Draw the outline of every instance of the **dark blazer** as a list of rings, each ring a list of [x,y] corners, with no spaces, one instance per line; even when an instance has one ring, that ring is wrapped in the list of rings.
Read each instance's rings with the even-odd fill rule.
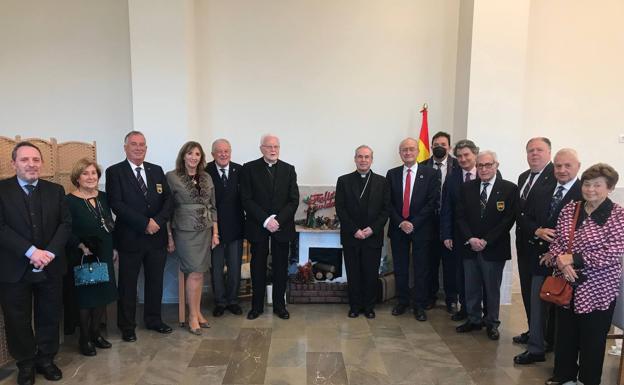
[[[414,230],[410,235],[413,240],[430,240],[436,238],[435,230],[432,221],[436,209],[438,204],[440,191],[440,175],[439,171],[427,166],[419,164],[415,177],[413,190],[410,202],[410,213],[407,219],[413,224]],[[402,165],[391,169],[387,172],[386,179],[390,189],[391,195],[391,199],[390,222],[388,230],[388,236],[392,238],[406,235],[398,226],[404,220],[402,216],[403,200],[403,172],[404,166]]]
[[[444,196],[448,180],[453,175],[459,173],[461,174],[461,169],[458,162],[456,158],[455,158],[448,154],[447,165],[447,172],[445,180],[441,187],[441,191],[437,205],[436,210],[440,210],[442,203],[441,199]],[[430,158],[419,163],[433,168],[435,163],[432,155]],[[441,184],[441,173],[438,173],[438,177]]]
[[[549,189],[555,187],[557,182],[554,176],[554,167],[552,162],[549,162],[534,183],[525,201],[519,198],[526,181],[530,174],[530,170],[527,170],[520,174],[518,180],[518,202],[517,211],[516,232],[516,249],[517,247],[519,257],[524,256],[528,239],[530,238],[532,233],[525,231],[519,218],[524,214],[525,210],[531,209],[530,205],[532,204],[531,196],[534,190],[544,188]]]
[[[229,163],[228,181],[227,186],[223,185],[217,166],[213,160],[206,165],[206,170],[212,178],[215,189],[217,214],[220,239],[223,242],[229,242],[243,238],[244,234],[244,223],[245,219],[240,194],[240,180],[242,165],[232,162]]]
[[[294,166],[280,160],[275,164],[275,180],[272,184],[267,164],[262,158],[243,164],[241,175],[241,201],[246,214],[245,229],[245,237],[251,242],[265,240],[271,233],[263,227],[264,221],[270,216],[275,214],[281,228],[273,235],[278,242],[286,242],[294,240],[296,235],[294,221],[294,216],[299,204],[299,192],[297,182],[297,177]]]
[[[562,208],[571,201],[578,201],[582,200],[581,185],[580,180],[577,179],[560,203],[555,207],[553,212],[549,216],[550,203],[555,192],[557,184],[552,188],[543,187],[531,192],[527,203],[525,212],[519,219],[527,234],[532,235],[528,238],[526,247],[527,253],[530,258],[534,274],[539,275],[545,275],[549,274],[549,269],[539,265],[539,257],[548,251],[550,243],[540,238],[534,236],[535,232],[538,228],[546,228],[555,229],[557,224],[557,219]]]
[[[127,160],[126,160],[109,167],[106,171],[106,190],[109,205],[116,216],[116,224],[114,234],[115,245],[119,251],[135,252],[147,248],[165,248],[167,243],[167,233],[166,224],[172,214],[173,204],[169,187],[164,173],[161,167],[147,162],[143,162],[148,191],[146,196],[142,193],[135,174]],[[150,218],[154,219],[161,228],[156,234],[149,236],[144,233]]]
[[[370,247],[382,247],[383,243],[383,232],[390,210],[390,189],[384,177],[370,171],[369,194],[367,212],[367,226],[362,227],[358,226],[356,218],[358,217],[360,210],[360,199],[361,177],[357,171],[341,176],[337,179],[335,200],[336,204],[336,212],[340,221],[340,232],[341,244],[344,246],[354,246],[359,244]],[[370,237],[364,240],[355,239],[354,235],[359,228],[371,227],[373,233]]]
[[[502,261],[511,259],[510,231],[514,223],[518,198],[516,185],[497,176],[488,200],[484,217],[480,217],[480,187],[481,181],[477,179],[464,183],[461,187],[456,213],[457,217],[457,229],[458,233],[456,237],[459,241],[455,247],[464,258],[476,257],[477,253],[473,251],[467,243],[470,237],[486,239],[487,245],[482,252],[484,260],[493,261]]]
[[[456,209],[457,203],[460,197],[460,190],[464,182],[462,177],[463,173],[460,169],[449,177],[447,176],[445,184],[446,185],[441,198],[440,225],[440,239],[444,240],[448,239],[455,240],[454,236],[455,232],[456,219]]]
[[[33,268],[29,260],[25,255],[26,251],[34,244],[31,229],[31,224],[25,202],[25,193],[19,185],[16,176],[0,181],[0,282],[14,283],[20,280],[28,268]],[[43,230],[42,228],[43,244],[34,246],[52,253],[56,256],[49,265],[45,267],[46,274],[50,276],[62,276],[66,271],[65,245],[71,235],[71,216],[65,201],[65,193],[62,186],[39,178],[35,191],[41,196]]]

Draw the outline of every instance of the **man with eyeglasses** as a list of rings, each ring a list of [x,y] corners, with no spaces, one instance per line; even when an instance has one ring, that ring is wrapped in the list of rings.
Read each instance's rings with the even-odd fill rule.
[[[279,137],[268,134],[261,137],[260,145],[261,158],[247,163],[243,166],[241,174],[241,202],[246,213],[245,236],[251,243],[251,273],[253,294],[252,299],[252,307],[246,317],[251,320],[258,318],[263,312],[267,278],[267,258],[270,250],[272,259],[273,293],[272,291],[273,311],[280,319],[289,319],[290,315],[286,308],[284,297],[288,275],[288,261],[290,246],[296,235],[294,221],[294,216],[299,203],[299,192],[295,167],[279,159],[280,147]]]
[[[498,340],[500,336],[498,330],[499,324],[500,286],[506,260],[511,260],[510,232],[515,220],[517,200],[517,187],[514,183],[504,180],[497,172],[499,165],[496,153],[489,151],[483,151],[478,154],[476,167],[479,178],[463,184],[457,207],[457,238],[460,242],[454,246],[462,255],[465,273],[465,284],[468,321],[456,328],[458,334],[482,329],[482,323],[486,325],[488,339]],[[482,317],[482,288],[486,291],[488,314]]]

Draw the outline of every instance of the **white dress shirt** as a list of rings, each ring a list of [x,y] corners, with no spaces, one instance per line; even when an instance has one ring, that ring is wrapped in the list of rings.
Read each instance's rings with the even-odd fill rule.
[[[411,199],[414,189],[414,184],[417,173],[418,168],[418,164],[416,162],[412,167],[408,167],[404,165],[403,169],[402,182],[403,190],[402,188],[403,193],[402,196],[404,195],[406,182],[407,172],[408,169],[411,170],[411,179],[410,192],[410,196],[409,198],[411,203]]]
[[[137,167],[141,168],[141,172],[140,174],[144,182],[146,187],[148,187],[147,179],[146,176],[145,169],[142,162],[139,166],[135,164],[129,160],[127,160],[132,170],[132,172],[135,178],[136,178],[136,169]]]

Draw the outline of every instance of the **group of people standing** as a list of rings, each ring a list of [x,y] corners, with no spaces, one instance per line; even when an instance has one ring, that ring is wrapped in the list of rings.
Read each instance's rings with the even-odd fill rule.
[[[117,322],[123,341],[136,342],[136,304],[138,275],[143,267],[145,279],[143,319],[146,329],[166,334],[173,331],[161,317],[163,277],[167,253],[176,257],[185,276],[189,332],[198,336],[210,325],[200,306],[205,273],[211,271],[215,303],[212,314],[217,318],[227,311],[239,316],[244,312],[238,302],[243,237],[251,243],[252,302],[246,318],[253,320],[264,312],[268,255],[272,257],[273,311],[281,320],[290,318],[285,302],[290,247],[296,236],[294,218],[300,200],[295,167],[281,160],[279,137],[263,135],[260,142],[261,157],[242,166],[231,161],[231,144],[225,139],[215,140],[210,151],[214,160],[208,163],[201,144],[191,141],[184,144],[176,157],[175,169],[165,174],[160,166],[146,162],[147,142],[141,131],[131,131],[124,139],[125,160],[106,169],[106,193],[97,189],[102,172],[95,162],[85,159],[76,163],[70,179],[76,189],[66,196],[61,186],[39,178],[43,159],[35,144],[20,141],[11,154],[16,176],[0,182],[0,301],[4,313],[10,354],[18,361],[18,384],[34,384],[36,371],[53,381],[62,379],[62,372],[53,362],[59,346],[59,328],[63,302],[78,305],[77,320],[80,327],[79,350],[88,357],[112,346],[98,331],[107,305],[117,300]],[[578,180],[580,164],[576,151],[562,148],[551,161],[551,142],[546,138],[532,138],[526,145],[529,168],[515,184],[502,178],[496,153],[480,150],[471,140],[461,140],[452,147],[450,135],[441,131],[432,137],[432,157],[418,164],[419,142],[411,137],[400,142],[398,152],[403,164],[388,171],[385,177],[372,171],[373,149],[365,144],[355,148],[355,171],[339,177],[336,184],[336,207],[349,287],[349,317],[375,318],[376,287],[386,224],[393,258],[397,300],[391,314],[398,317],[410,309],[417,321],[427,321],[427,311],[435,306],[439,289],[438,274],[441,263],[445,304],[453,321],[465,321],[455,328],[459,334],[486,328],[488,338],[498,340],[500,291],[505,263],[512,257],[510,230],[516,223],[516,244],[522,293],[529,330],[513,338],[517,344],[528,344],[527,351],[513,358],[520,365],[544,361],[546,352],[555,349],[554,375],[546,384],[561,384],[578,378],[586,385],[600,383],[606,337],[619,288],[624,250],[624,209],[607,198],[617,183],[618,173],[610,166],[601,163],[588,168]],[[540,287],[549,273],[564,277],[575,287],[571,306],[555,308],[540,300]],[[73,286],[72,267],[94,258],[107,265],[109,280],[97,285]],[[573,220],[576,205],[581,208],[577,222]],[[112,265],[119,263],[118,283]],[[66,323],[74,318],[71,311],[66,311]],[[30,326],[34,310],[35,330]],[[575,228],[574,241],[567,245]]]

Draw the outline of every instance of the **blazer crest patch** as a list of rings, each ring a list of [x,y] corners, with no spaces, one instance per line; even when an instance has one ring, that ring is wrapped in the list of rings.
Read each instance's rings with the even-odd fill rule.
[[[505,210],[505,202],[503,201],[497,201],[496,203],[496,207],[499,212],[501,212]]]
[[[163,189],[162,184],[156,184],[156,190],[158,194],[162,194],[163,193]]]

